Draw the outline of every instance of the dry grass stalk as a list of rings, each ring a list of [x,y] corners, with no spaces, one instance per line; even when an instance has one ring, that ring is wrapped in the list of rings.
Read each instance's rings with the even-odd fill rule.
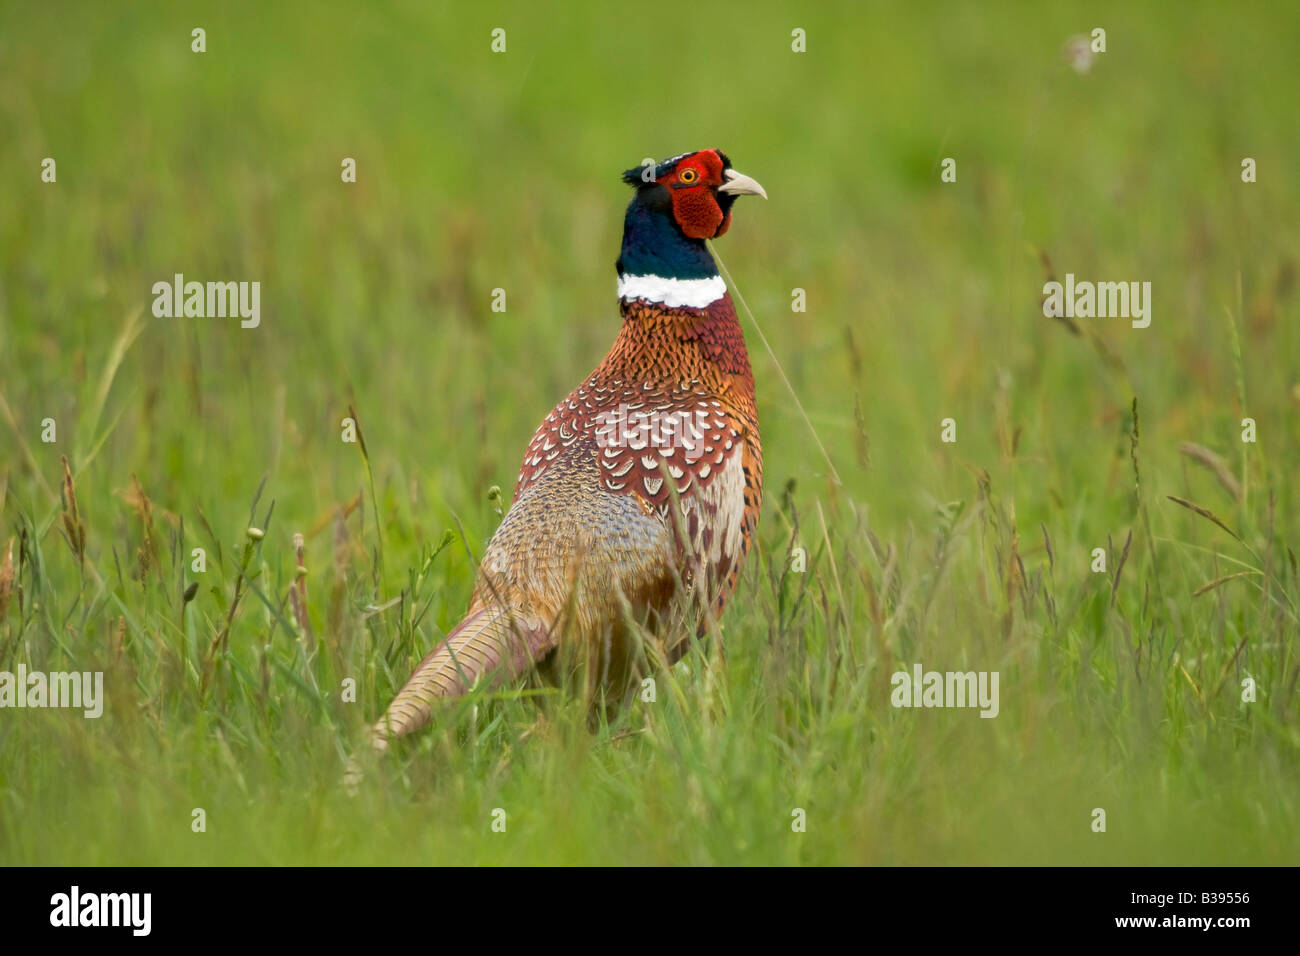
[[[1228,493],[1232,496],[1235,501],[1241,501],[1243,493],[1242,487],[1220,456],[1206,447],[1190,442],[1184,442],[1179,445],[1180,452],[1210,470]]]
[[[1208,582],[1197,589],[1193,593],[1193,598],[1214,589],[1227,582],[1239,578],[1256,575],[1262,573],[1254,569],[1238,572],[1220,577]]]
[[[308,573],[305,564],[305,540],[303,534],[295,533],[293,541],[297,562],[295,579],[290,588],[290,600],[295,620],[301,634],[305,636],[310,646],[314,646],[314,636],[307,608],[306,579]]]
[[[1210,510],[1178,496],[1166,495],[1168,499],[1196,513],[1209,520],[1240,542],[1240,536],[1230,528]]]
[[[74,482],[67,457],[61,456],[63,475],[61,490],[63,528],[70,548],[78,560],[79,566],[84,569],[86,534],[85,524],[79,513]]]

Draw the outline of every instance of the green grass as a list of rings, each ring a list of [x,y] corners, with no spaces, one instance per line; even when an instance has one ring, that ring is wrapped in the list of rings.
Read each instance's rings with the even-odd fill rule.
[[[16,579],[0,624],[0,670],[104,670],[108,701],[98,721],[60,710],[0,710],[0,863],[120,863],[1295,863],[1300,856],[1300,728],[1297,723],[1300,392],[1293,57],[1300,15],[1282,5],[964,4],[931,14],[901,5],[544,9],[542,5],[328,6],[300,16],[271,5],[0,5],[0,563],[11,536]],[[593,731],[576,700],[510,688],[466,700],[369,772],[355,798],[340,786],[345,762],[413,665],[465,610],[474,564],[500,518],[488,489],[512,487],[524,446],[540,419],[601,357],[617,330],[613,269],[627,194],[617,175],[643,158],[720,145],[772,198],[743,202],[718,249],[772,344],[773,360],[748,324],[767,464],[760,539],[716,641],[658,679],[658,696]],[[1082,319],[1080,336],[1040,313],[1045,254],[1056,276],[1153,282],[1153,323]],[[890,707],[890,673],[913,665],[1001,672],[1000,716]],[[262,324],[152,317],[150,286],[173,275],[262,282]],[[1109,50],[1081,77],[1062,60],[1065,39],[1104,26]],[[309,640],[286,600],[296,572],[293,534],[304,534]],[[1211,448],[1244,489],[1240,501],[1179,444]],[[60,498],[67,455],[86,543],[83,565]],[[831,456],[838,483],[780,378],[778,359]],[[362,423],[368,460],[339,434],[351,406]],[[1167,498],[1171,494],[1211,510],[1234,534]],[[942,157],[958,159],[958,183],[938,182]],[[343,156],[358,159],[358,183],[338,181]],[[207,28],[207,53],[189,52],[191,27]],[[1240,182],[1241,157],[1258,160],[1259,182]],[[806,573],[787,570],[794,545],[808,550]],[[790,53],[792,28],[807,29],[808,53]],[[39,181],[43,157],[57,159],[57,184]],[[1244,416],[1257,421],[1258,444],[1239,441]],[[192,548],[207,549],[207,573],[190,571]],[[957,419],[957,444],[939,441],[945,417]],[[1108,549],[1107,574],[1089,570],[1096,547]],[[808,312],[789,311],[793,288],[806,289]],[[488,49],[496,26],[507,29],[507,53]],[[807,833],[790,831],[794,807],[807,809]],[[1107,809],[1107,833],[1091,832],[1094,807]],[[507,312],[491,312],[492,289],[507,290]],[[57,420],[57,443],[40,441],[45,417]],[[1251,571],[1194,597],[1209,580]]]

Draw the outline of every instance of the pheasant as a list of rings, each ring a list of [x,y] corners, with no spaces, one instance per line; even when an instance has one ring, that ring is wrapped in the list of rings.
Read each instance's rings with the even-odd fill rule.
[[[478,681],[518,679],[535,666],[563,671],[567,660],[585,666],[589,686],[618,699],[640,674],[638,633],[654,634],[671,664],[721,612],[734,588],[758,521],[762,494],[762,460],[753,375],[733,302],[704,241],[726,233],[738,195],[767,195],[759,183],[735,170],[722,150],[707,149],[626,171],[622,179],[636,190],[626,212],[617,274],[622,327],[607,356],[542,422],[525,451],[510,508],[487,546],[466,617],[423,659],[372,730],[376,748],[429,722],[436,700],[464,695]]]

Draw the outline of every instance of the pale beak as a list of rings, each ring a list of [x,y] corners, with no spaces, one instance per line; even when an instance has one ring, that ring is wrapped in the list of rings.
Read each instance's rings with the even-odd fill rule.
[[[725,183],[719,187],[717,191],[738,195],[758,195],[766,199],[768,198],[764,188],[755,180],[733,169],[727,169],[724,174]]]

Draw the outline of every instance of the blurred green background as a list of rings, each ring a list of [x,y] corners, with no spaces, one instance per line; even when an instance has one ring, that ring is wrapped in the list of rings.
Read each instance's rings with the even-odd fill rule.
[[[419,862],[792,863],[1295,863],[1300,842],[1296,718],[1300,436],[1295,85],[1300,9],[1283,4],[708,4],[312,4],[0,4],[0,559],[13,567],[0,629],[0,668],[105,670],[110,695],[97,722],[60,711],[0,711],[0,860],[6,863]],[[536,423],[599,361],[619,328],[613,283],[629,166],[701,147],[720,147],[772,197],[743,203],[718,250],[772,345],[773,359],[743,318],[757,379],[767,478],[759,548],[723,621],[725,637],[661,677],[659,697],[592,731],[574,703],[544,690],[475,695],[370,773],[354,798],[339,786],[344,764],[416,660],[460,618],[482,550]],[[918,661],[928,668],[1001,672],[1001,716],[890,708],[889,673]],[[1152,326],[1084,318],[1077,333],[1042,315],[1042,283],[1063,276],[1153,283]],[[180,271],[188,279],[261,281],[261,321],[152,317],[152,285]],[[305,534],[309,635],[284,602],[295,573],[294,532]],[[1101,26],[1108,47],[1084,74],[1070,68],[1065,44]],[[779,361],[830,454],[832,471],[780,378]],[[1219,455],[1227,481],[1179,449],[1187,441]],[[350,406],[362,424],[367,456],[339,436]],[[60,457],[68,456],[78,512],[70,525]],[[1196,501],[1234,533],[1169,500]],[[191,573],[191,548],[208,549],[208,572]],[[791,548],[808,550],[807,572],[789,570]],[[1240,442],[1243,417],[1257,421],[1258,444]],[[943,158],[957,159],[957,183],[939,182]],[[340,182],[342,158],[357,159],[357,183]],[[807,833],[790,832],[794,807],[808,810]],[[1096,547],[1108,550],[1107,574],[1089,571]],[[40,181],[42,158],[57,160],[57,183]],[[507,834],[488,829],[496,807],[508,811]],[[957,420],[957,443],[939,442],[945,417]],[[1245,156],[1258,161],[1258,182],[1240,181]],[[1093,808],[1107,809],[1107,833],[1091,832]],[[191,832],[192,808],[207,810],[207,832]],[[192,28],[206,29],[206,53],[191,53]],[[45,417],[57,420],[57,443],[40,441]],[[1258,681],[1257,702],[1240,701],[1245,677]],[[85,524],[85,563],[70,546]]]

